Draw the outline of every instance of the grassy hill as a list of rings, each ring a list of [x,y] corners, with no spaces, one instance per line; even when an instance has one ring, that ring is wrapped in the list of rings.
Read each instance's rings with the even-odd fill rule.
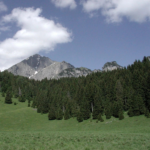
[[[126,150],[150,150],[150,119],[148,119],[144,116],[133,117],[129,118],[125,111],[125,119],[121,121],[113,117],[108,120],[103,116],[105,122],[96,122],[96,120],[86,120],[79,124],[75,118],[67,120],[56,121],[58,120],[50,121],[48,119],[47,114],[38,114],[35,109],[27,106],[27,102],[23,103],[17,101],[17,99],[13,98],[13,102],[17,102],[17,105],[11,104],[4,104],[4,98],[0,96],[0,150],[56,150],[78,150],[115,150],[119,149]]]

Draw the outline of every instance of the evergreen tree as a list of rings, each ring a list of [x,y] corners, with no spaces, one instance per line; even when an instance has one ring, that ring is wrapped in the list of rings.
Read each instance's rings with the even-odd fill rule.
[[[106,119],[110,119],[112,115],[112,105],[111,107],[112,104],[109,100],[107,96],[106,98],[105,111]]]
[[[89,83],[92,81],[88,81],[90,82],[86,85],[84,92],[84,95],[86,99],[91,106],[90,111],[93,112],[94,98],[95,93],[96,91],[96,87],[94,83]],[[90,80],[92,80],[91,78]],[[82,92],[82,94],[83,94],[83,93]]]
[[[19,94],[18,95],[18,91],[16,87],[14,87],[14,98],[18,98]]]
[[[86,120],[90,118],[90,109],[89,104],[86,98],[85,97],[84,95],[82,102],[81,101],[80,111],[84,120]]]
[[[42,113],[40,105],[37,107],[37,113]]]
[[[119,117],[119,113],[120,107],[119,102],[115,101],[113,104],[113,109],[112,107],[113,111],[113,116],[117,118]]]
[[[71,116],[70,115],[69,108],[67,107],[64,114],[64,119],[66,120],[70,119]]]
[[[77,117],[78,110],[79,106],[78,108],[76,101],[73,99],[71,102],[71,117]]]
[[[99,114],[98,117],[98,121],[104,122],[102,121],[104,121],[101,114]]]
[[[145,103],[149,111],[150,111],[150,71],[149,71],[146,78],[146,81],[147,85],[146,83],[145,95],[146,99]]]
[[[58,120],[62,120],[63,118],[63,112],[61,108],[60,110],[60,106],[56,112],[56,119]]]
[[[45,114],[46,113],[48,113],[48,100],[46,96],[46,92],[45,94],[44,92],[40,94],[40,102],[39,102],[41,106],[41,112]]]
[[[148,109],[146,109],[145,114],[146,117],[149,118],[150,118],[150,113]]]
[[[56,118],[55,109],[53,105],[52,104],[49,110],[48,119],[51,120],[55,120]]]
[[[134,116],[139,116],[140,114],[144,114],[144,112],[145,108],[144,103],[140,95],[139,94],[135,95],[137,94],[134,95],[133,106],[133,112]]]
[[[78,110],[77,116],[77,120],[78,122],[82,122],[83,120],[82,113],[79,111]]]
[[[19,96],[18,100],[20,101],[18,102],[25,102],[25,100],[26,100],[24,95],[20,95],[22,96]]]
[[[125,119],[124,118],[123,110],[119,110],[119,120]]]
[[[113,104],[113,116],[115,117],[119,117],[120,111],[121,110],[123,109],[123,88],[121,83],[120,80],[117,80],[115,88],[117,89],[115,89],[116,91],[116,100]]]
[[[102,102],[101,92],[99,91],[97,91],[96,95],[95,93],[94,103],[93,114],[92,112],[93,119],[98,119],[99,114],[103,114],[104,110]]]
[[[105,111],[106,119],[110,119],[111,117],[111,109],[112,108],[108,107],[107,108]]]
[[[7,104],[12,104],[12,101],[10,92],[9,91],[6,93],[5,102]]]
[[[28,101],[28,107],[30,107],[30,101]]]
[[[134,115],[132,107],[130,107],[130,110],[129,108],[128,113],[129,117],[133,117]]]

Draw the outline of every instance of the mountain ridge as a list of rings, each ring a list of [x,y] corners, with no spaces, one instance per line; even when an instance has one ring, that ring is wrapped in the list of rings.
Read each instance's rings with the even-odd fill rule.
[[[27,77],[30,79],[39,80],[41,80],[45,78],[50,79],[57,79],[65,77],[72,77],[87,76],[88,74],[105,71],[111,71],[119,68],[119,69],[123,68],[122,66],[118,65],[116,61],[108,62],[103,65],[102,70],[98,69],[93,70],[93,71],[89,69],[84,67],[76,68],[71,64],[65,61],[60,62],[54,61],[49,58],[44,56],[40,56],[39,54],[35,54],[25,59],[19,63],[14,65],[8,69],[6,70],[9,72],[13,73],[14,75],[18,75],[22,76]]]
[[[47,57],[43,56],[45,57],[43,57],[38,54],[34,54],[36,55],[33,55],[29,57],[7,69],[7,71],[13,73],[14,75],[18,75],[26,77],[30,77],[31,76],[37,72],[50,65],[56,61],[54,61],[52,60]]]

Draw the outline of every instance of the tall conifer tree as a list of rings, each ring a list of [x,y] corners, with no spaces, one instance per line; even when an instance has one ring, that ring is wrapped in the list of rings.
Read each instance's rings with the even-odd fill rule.
[[[5,103],[8,104],[12,104],[11,94],[10,91],[7,91],[5,99]]]

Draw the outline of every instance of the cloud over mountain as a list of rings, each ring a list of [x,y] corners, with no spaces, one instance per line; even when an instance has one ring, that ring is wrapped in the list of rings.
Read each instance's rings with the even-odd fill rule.
[[[145,21],[150,20],[150,0],[81,0],[81,5],[83,5],[83,10],[87,13],[91,14],[95,12],[96,11],[100,10],[103,16],[105,16],[107,21],[110,22],[121,22],[124,17],[125,17],[131,21],[137,22],[141,22],[140,23]]]
[[[1,66],[0,70],[3,70],[9,67],[27,57],[36,53],[38,53],[42,51],[50,51],[54,50],[55,46],[58,44],[71,42],[72,38],[70,37],[72,36],[71,32],[60,24],[56,23],[52,20],[47,19],[42,16],[41,17],[42,10],[38,8],[37,9],[31,8],[17,8],[13,9],[12,13],[3,17],[2,22],[3,26],[13,22],[15,22],[19,28],[19,29],[12,38],[5,39],[5,40],[0,42],[0,66]]]
[[[77,6],[75,0],[51,0],[51,1],[56,7],[63,8],[69,7],[71,9],[75,9]]]

